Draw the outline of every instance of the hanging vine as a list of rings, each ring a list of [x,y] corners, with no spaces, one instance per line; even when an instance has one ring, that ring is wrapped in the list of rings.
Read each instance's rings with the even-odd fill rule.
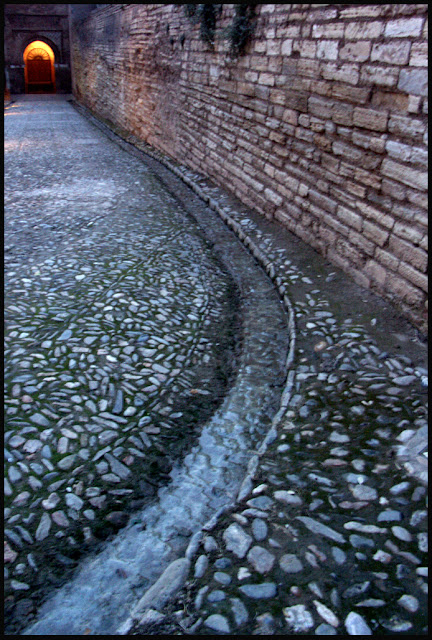
[[[229,38],[231,46],[231,50],[236,56],[244,53],[246,46],[254,31],[255,27],[255,11],[256,3],[244,3],[235,6],[235,15],[229,31]]]
[[[256,2],[251,3],[244,3],[235,5],[235,14],[232,23],[226,32],[226,36],[229,40],[231,53],[235,55],[240,55],[244,53],[246,46],[254,31],[255,25],[255,12]],[[223,5],[219,4],[193,4],[189,3],[185,5],[185,13],[195,24],[200,23],[200,35],[202,40],[213,47],[215,38],[217,18],[222,14]]]
[[[222,5],[218,4],[202,4],[198,5],[194,4],[186,4],[185,9],[186,15],[195,23],[200,23],[200,35],[202,40],[211,46],[213,46],[215,37],[217,17],[222,13]]]

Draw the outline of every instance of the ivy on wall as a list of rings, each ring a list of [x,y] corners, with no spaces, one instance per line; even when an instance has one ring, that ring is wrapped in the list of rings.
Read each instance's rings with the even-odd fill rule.
[[[256,2],[235,5],[235,14],[232,23],[226,32],[226,36],[230,42],[231,53],[235,55],[241,55],[244,51],[248,42],[252,36],[255,26],[255,12]],[[200,33],[201,39],[209,45],[213,47],[215,38],[217,18],[222,14],[223,5],[219,4],[185,4],[185,13],[195,24],[200,22]]]
[[[235,6],[235,14],[234,19],[229,31],[229,37],[231,45],[231,49],[233,53],[238,55],[243,53],[248,42],[252,36],[255,26],[255,21],[254,19],[256,3],[246,3]]]

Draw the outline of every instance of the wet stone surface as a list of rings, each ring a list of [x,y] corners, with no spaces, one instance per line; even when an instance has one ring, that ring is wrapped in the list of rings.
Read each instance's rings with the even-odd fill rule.
[[[65,581],[83,551],[92,551],[129,521],[129,515],[153,499],[158,487],[168,480],[174,461],[197,440],[196,428],[215,412],[230,385],[242,333],[236,285],[198,229],[147,167],[112,144],[65,102],[29,100],[13,104],[6,115],[5,322],[5,548],[6,626],[13,633],[31,618],[41,597]]]
[[[146,600],[143,608],[125,607],[121,635],[382,635],[427,633],[427,363],[425,346],[413,330],[379,299],[361,289],[292,236],[272,224],[258,218],[192,172],[181,168],[184,177],[198,183],[204,194],[218,203],[274,264],[280,289],[284,289],[294,305],[296,324],[295,380],[275,437],[261,454],[249,489],[237,503],[205,529],[184,564],[191,567],[184,588],[168,603]],[[10,492],[6,518],[5,558],[15,615],[25,619],[32,610],[26,571],[41,575],[36,550],[60,530],[66,542],[78,537],[66,529],[72,523],[82,523],[83,536],[90,538],[92,520],[83,514],[92,511],[99,518],[98,502],[86,504],[86,490],[96,486],[91,500],[102,500],[107,492],[97,492],[97,482],[79,487],[79,473],[71,479],[71,472],[84,464],[77,460],[82,434],[75,426],[85,426],[76,417],[55,433],[68,481],[56,487],[62,476],[48,476],[59,471],[47,454],[50,415],[42,403],[22,410],[34,393],[37,399],[44,372],[38,370],[30,353],[41,353],[30,341],[20,354],[37,380],[14,381],[8,388],[9,418],[26,416],[25,424],[8,427],[6,490]],[[97,408],[93,415],[109,422],[102,425],[103,441],[94,455],[95,478],[118,476],[134,471],[115,450],[110,432],[120,432],[118,417],[128,418],[127,389],[120,385],[90,398]],[[58,327],[54,348],[65,346],[77,335],[72,318]],[[21,340],[32,337],[33,318],[26,316],[12,337]],[[31,528],[19,514],[31,501],[39,515]],[[82,406],[73,396],[84,396],[84,390],[65,385],[69,407]],[[13,303],[18,309],[30,292],[22,283]],[[78,634],[101,634],[92,619]],[[121,508],[111,507],[108,516],[121,523],[124,499]],[[116,568],[123,579],[129,568],[120,562]],[[72,357],[60,350],[52,358]],[[153,443],[160,433],[146,433]],[[152,370],[152,378],[168,373]],[[63,548],[62,555],[66,568],[68,559]],[[39,475],[29,464],[38,464]],[[78,449],[66,448],[72,441]],[[43,341],[55,340],[47,334]],[[166,359],[160,365],[169,369]]]
[[[249,493],[204,536],[185,588],[177,600],[164,610],[156,626],[134,623],[128,634],[261,635],[313,634],[318,635],[360,635],[411,633],[427,634],[427,352],[424,344],[409,326],[373,295],[360,289],[301,244],[302,254],[298,253],[298,242],[270,223],[262,221],[190,171],[184,170],[185,176],[197,181],[205,193],[218,202],[272,261],[294,305],[296,316],[296,377],[288,408],[278,428],[278,435],[262,456]],[[218,578],[218,562],[224,563],[224,584]],[[198,576],[192,573],[199,566]]]

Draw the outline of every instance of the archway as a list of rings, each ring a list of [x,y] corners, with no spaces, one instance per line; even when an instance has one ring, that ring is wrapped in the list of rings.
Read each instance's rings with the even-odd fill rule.
[[[23,55],[25,66],[25,89],[26,93],[55,93],[55,72],[54,63],[55,57],[52,48],[44,42],[37,40],[30,43],[25,49]]]

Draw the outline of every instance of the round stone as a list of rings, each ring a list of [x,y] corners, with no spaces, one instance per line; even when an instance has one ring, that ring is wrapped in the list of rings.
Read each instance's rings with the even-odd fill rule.
[[[214,614],[205,619],[204,623],[207,627],[218,632],[223,633],[230,633],[230,627],[227,619],[223,616],[219,614]]]
[[[39,524],[35,534],[36,541],[41,541],[45,539],[48,535],[51,527],[51,520],[50,516],[45,512],[42,516]]]
[[[364,485],[357,485],[349,487],[354,497],[358,500],[366,500],[364,501],[372,500],[376,500],[378,496],[377,491],[372,487]]]
[[[401,606],[408,611],[413,613],[417,611],[419,607],[419,602],[416,597],[409,595],[405,594],[399,598],[397,602]]]
[[[240,591],[250,598],[255,599],[267,599],[271,598],[275,596],[277,592],[276,585],[273,583],[262,583],[260,584],[249,584],[243,585],[239,587]]]
[[[225,593],[221,590],[217,589],[212,591],[211,591],[207,597],[207,600],[212,603],[215,602],[219,602],[223,600],[225,600]]]
[[[280,567],[287,573],[297,573],[303,570],[303,566],[301,561],[296,555],[292,554],[285,554],[279,560]]]
[[[68,507],[74,509],[78,511],[83,507],[84,501],[80,498],[74,494],[70,493],[66,495],[65,500]]]
[[[231,583],[231,577],[227,573],[218,571],[220,572],[215,572],[214,577],[215,581],[224,586],[226,586]]]
[[[223,537],[227,550],[231,551],[240,558],[244,558],[252,542],[252,537],[247,534],[240,525],[233,523],[224,531]]]
[[[314,626],[314,622],[312,616],[305,606],[301,604],[288,607],[284,607],[283,612],[287,624],[290,629],[297,633],[305,632],[306,631]]]
[[[259,518],[255,518],[252,523],[252,532],[254,537],[257,541],[261,541],[265,539],[268,531],[268,527],[265,521]]]
[[[403,541],[408,542],[412,541],[412,535],[403,527],[395,525],[391,529],[396,538]]]
[[[254,569],[260,573],[266,573],[272,569],[275,559],[274,555],[272,554],[264,548],[259,546],[253,546],[247,555],[247,559],[252,565]]]
[[[195,564],[194,574],[195,578],[201,578],[204,574],[208,566],[208,557],[205,555],[200,555]]]
[[[345,620],[345,625],[348,635],[372,635],[372,631],[363,618],[358,614],[354,612],[350,612]]]

